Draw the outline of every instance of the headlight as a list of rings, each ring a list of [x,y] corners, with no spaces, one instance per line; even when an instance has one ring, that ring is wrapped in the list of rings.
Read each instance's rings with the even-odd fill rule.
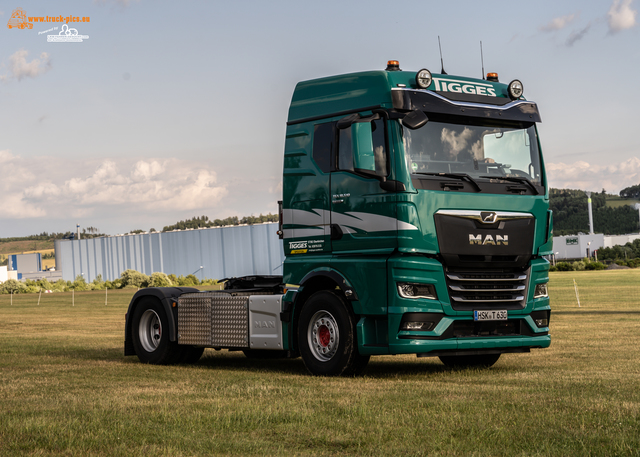
[[[429,70],[425,69],[422,69],[416,73],[416,82],[419,88],[426,89],[431,85],[432,79],[432,75]]]
[[[398,292],[401,297],[406,298],[414,299],[419,298],[423,298],[428,299],[437,300],[437,296],[434,285],[429,284],[407,283],[398,283]]]
[[[547,297],[548,297],[548,294],[547,283],[542,283],[544,284],[538,284],[535,286],[534,295],[534,299],[538,298]]]
[[[522,83],[518,80],[514,80],[509,83],[508,88],[508,92],[509,96],[512,100],[516,100],[520,98],[523,94],[523,87]]]

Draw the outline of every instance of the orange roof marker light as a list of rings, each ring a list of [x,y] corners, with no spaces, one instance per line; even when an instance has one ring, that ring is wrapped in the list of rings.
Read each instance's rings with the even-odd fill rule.
[[[499,82],[498,75],[498,73],[490,72],[491,73],[487,73],[487,75],[486,80],[495,82]]]
[[[395,60],[389,60],[387,63],[386,71],[401,71],[400,67],[399,66],[399,61]]]

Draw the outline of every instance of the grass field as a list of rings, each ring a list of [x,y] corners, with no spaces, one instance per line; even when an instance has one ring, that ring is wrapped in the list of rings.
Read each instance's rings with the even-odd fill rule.
[[[624,199],[620,197],[616,197],[618,198],[608,198],[606,201],[606,206],[613,207],[615,208],[627,205],[633,206],[637,203],[640,203],[640,201],[639,200],[629,199]]]
[[[12,241],[0,242],[0,254],[16,254],[39,251],[46,250],[54,250],[54,241],[52,240],[43,241],[37,240],[23,240],[21,241]]]
[[[246,359],[242,354],[207,350],[199,363],[191,366],[149,366],[122,355],[124,314],[133,290],[110,291],[106,307],[104,292],[76,293],[73,307],[71,294],[43,294],[39,306],[35,295],[8,296],[0,295],[0,455],[91,455],[106,456],[155,455],[178,456],[234,454],[239,455],[444,455],[479,456],[640,455],[640,270],[552,273],[550,287],[552,301],[551,348],[503,356],[491,370],[453,370],[444,367],[437,359],[396,356],[372,358],[363,378],[315,378],[308,376],[301,360],[257,361]],[[574,278],[579,288],[580,308],[575,297]]]

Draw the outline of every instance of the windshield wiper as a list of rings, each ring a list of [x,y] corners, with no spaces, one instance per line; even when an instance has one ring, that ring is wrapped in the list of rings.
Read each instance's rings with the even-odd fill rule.
[[[457,179],[469,182],[479,192],[481,192],[481,189],[477,182],[469,175],[465,173],[457,173],[435,172],[415,172],[412,174],[417,174],[433,176],[439,176],[449,178]]]
[[[535,186],[528,178],[524,177],[518,177],[496,176],[481,176],[481,178],[497,179],[507,181],[515,182],[519,183],[526,184],[531,188],[535,195],[539,195],[539,191]]]

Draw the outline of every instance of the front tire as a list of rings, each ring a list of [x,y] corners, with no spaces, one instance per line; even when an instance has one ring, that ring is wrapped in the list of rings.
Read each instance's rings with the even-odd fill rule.
[[[156,299],[147,297],[140,300],[134,312],[132,320],[132,338],[136,354],[141,362],[152,364],[171,364],[179,362],[183,355],[183,348],[176,343],[169,340],[169,322],[165,311],[161,303]]]
[[[500,354],[483,354],[479,355],[449,356],[440,356],[439,358],[445,366],[452,368],[488,368],[494,365],[500,357]]]
[[[361,374],[369,360],[369,356],[363,356],[358,353],[356,333],[356,320],[343,298],[329,291],[321,291],[312,295],[303,305],[298,324],[298,342],[303,362],[311,374],[318,376],[353,376]]]

